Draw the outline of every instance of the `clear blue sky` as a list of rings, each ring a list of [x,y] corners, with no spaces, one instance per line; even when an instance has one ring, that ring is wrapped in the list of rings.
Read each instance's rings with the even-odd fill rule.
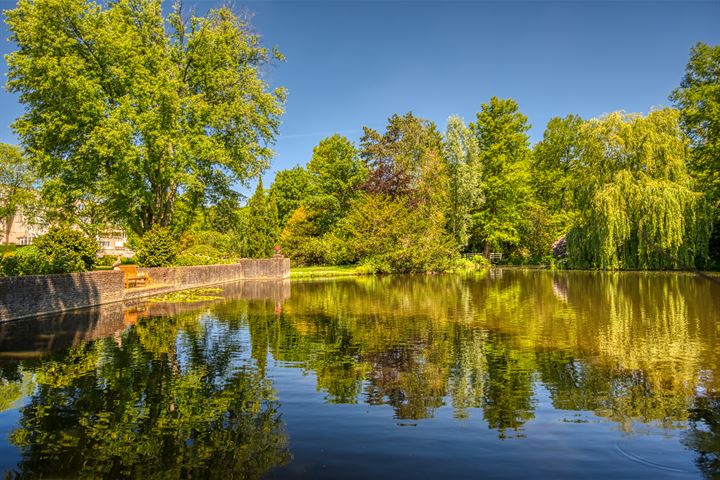
[[[691,46],[699,41],[720,44],[720,1],[564,1],[446,2],[424,1],[248,1],[234,0],[234,5],[254,12],[253,24],[268,46],[277,45],[288,59],[268,72],[268,82],[288,88],[289,96],[272,166],[265,177],[267,186],[277,170],[308,162],[314,145],[322,138],[336,132],[357,140],[364,125],[383,130],[388,115],[410,111],[434,121],[443,131],[448,115],[457,114],[470,122],[482,104],[492,96],[515,98],[532,125],[531,141],[538,141],[549,118],[574,113],[587,118],[620,109],[631,112],[646,112],[654,106],[669,106],[668,93],[680,83]],[[0,93],[0,141],[16,142],[9,125],[23,110],[14,95]],[[185,1],[202,12],[220,2]],[[1,44],[3,55],[15,48],[7,40]],[[14,7],[14,1],[0,0],[3,9]],[[4,24],[1,34],[6,39],[9,34]],[[8,71],[3,59],[2,74]]]

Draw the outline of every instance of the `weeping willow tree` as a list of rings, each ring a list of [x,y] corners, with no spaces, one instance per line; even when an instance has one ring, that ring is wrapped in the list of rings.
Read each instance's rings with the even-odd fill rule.
[[[569,257],[572,266],[608,269],[665,269],[686,266],[699,266],[707,259],[707,246],[710,233],[709,208],[702,195],[693,190],[692,180],[686,169],[690,151],[688,141],[680,129],[678,111],[670,109],[661,109],[644,116],[617,112],[583,123],[581,137],[581,162],[574,173],[575,198],[581,217],[567,235]]]

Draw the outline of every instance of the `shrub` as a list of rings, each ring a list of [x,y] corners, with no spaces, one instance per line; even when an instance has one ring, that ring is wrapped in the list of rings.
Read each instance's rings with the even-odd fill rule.
[[[40,274],[49,273],[49,267],[47,258],[41,254],[36,246],[26,246],[4,254],[0,263],[0,273],[4,276],[14,276]]]
[[[4,276],[82,272],[92,270],[97,262],[96,256],[99,249],[97,242],[79,230],[66,226],[53,226],[46,234],[36,238],[33,245],[19,248],[13,252],[8,252],[3,255],[0,267]]]
[[[390,273],[393,271],[391,266],[383,258],[379,257],[369,257],[365,258],[355,270],[359,275],[376,274]]]
[[[67,226],[54,226],[45,234],[36,238],[33,243],[40,255],[48,262],[48,271],[42,273],[65,273],[89,271],[94,268],[100,248],[96,240],[90,237],[80,230]]]
[[[190,232],[184,234],[180,242],[182,250],[186,250],[192,247],[201,246],[208,246],[214,248],[222,254],[225,255],[229,254],[232,250],[232,246],[233,240],[232,235],[211,230],[198,230]]]
[[[190,247],[178,254],[174,264],[180,266],[207,265],[225,263],[231,263],[234,259],[224,254],[218,249],[208,245],[197,245]]]
[[[318,228],[316,222],[318,218],[314,212],[305,206],[301,206],[291,216],[282,232],[280,240],[284,253],[290,257],[294,265],[345,265],[355,261],[346,242],[333,231],[322,233]]]
[[[364,195],[352,208],[343,223],[349,240],[349,248],[351,253],[361,260],[372,258],[371,263],[379,262],[384,266],[389,266],[390,270],[397,273],[426,272],[437,272],[449,270],[457,253],[453,239],[444,231],[445,220],[442,214],[423,205],[415,206],[408,201],[381,195]]]
[[[168,266],[172,265],[175,260],[178,253],[178,243],[177,239],[167,227],[161,227],[156,225],[143,235],[138,244],[138,249],[136,253],[136,259],[141,266],[154,267]]]

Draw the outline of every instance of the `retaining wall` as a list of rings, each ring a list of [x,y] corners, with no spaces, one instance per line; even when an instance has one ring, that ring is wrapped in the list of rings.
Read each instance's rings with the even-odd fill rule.
[[[140,268],[147,272],[157,289],[124,289],[124,273],[117,271],[100,271],[70,274],[40,275],[0,278],[0,322],[127,300],[140,298],[166,292],[226,282],[242,280],[282,279],[289,278],[290,262],[288,258],[273,258],[269,259],[243,259],[238,264],[164,268]]]

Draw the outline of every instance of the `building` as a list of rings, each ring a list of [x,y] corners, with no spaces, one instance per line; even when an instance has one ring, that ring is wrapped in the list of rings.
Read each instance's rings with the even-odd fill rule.
[[[18,245],[31,245],[35,238],[47,232],[49,226],[46,223],[29,221],[24,215],[18,213],[14,218],[8,230],[3,221],[2,229],[3,243]],[[99,256],[122,256],[128,258],[133,257],[135,252],[126,247],[127,237],[125,233],[122,229],[108,229],[97,236],[97,240],[100,247]],[[5,232],[9,232],[7,240],[5,237]]]

